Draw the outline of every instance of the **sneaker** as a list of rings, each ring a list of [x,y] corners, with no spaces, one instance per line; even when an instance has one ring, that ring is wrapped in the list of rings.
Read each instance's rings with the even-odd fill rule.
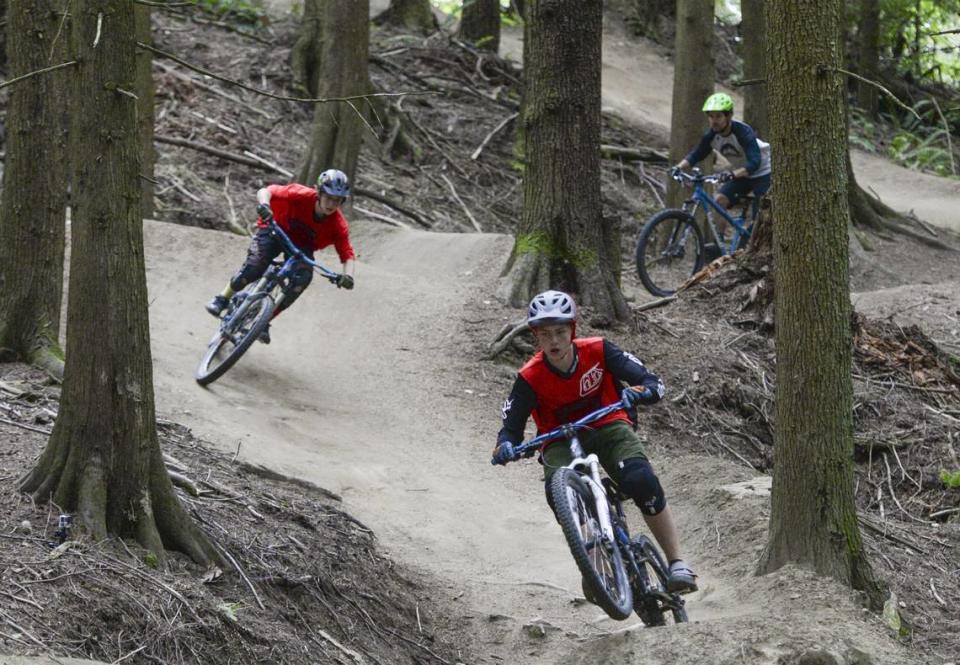
[[[261,333],[258,339],[261,343],[266,344],[271,344],[270,329],[270,324],[268,324]]]
[[[212,316],[219,317],[222,312],[228,305],[228,299],[221,294],[217,294],[205,307],[206,309]]]
[[[669,573],[667,581],[667,591],[673,593],[689,593],[697,590],[696,578],[695,574],[685,561],[681,560],[674,560],[669,567]]]

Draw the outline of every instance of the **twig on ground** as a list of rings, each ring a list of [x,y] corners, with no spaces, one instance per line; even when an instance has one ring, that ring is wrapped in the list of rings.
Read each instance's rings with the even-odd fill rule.
[[[403,222],[360,206],[354,205],[354,209],[363,214],[372,218],[403,229],[410,229],[411,227],[407,224]]]
[[[518,117],[519,113],[513,113],[500,122],[490,133],[488,133],[481,143],[471,155],[470,159],[475,160],[477,159],[485,147],[495,135],[514,119]]]
[[[455,199],[460,205],[470,220],[475,230],[479,233],[483,232],[481,227],[473,215],[459,195],[453,183],[445,174],[441,174],[442,179],[447,183]]]
[[[369,198],[378,201],[411,218],[424,228],[428,229],[432,228],[432,224],[427,221],[419,214],[401,205],[391,198],[380,194],[374,191],[361,188],[354,188],[353,192],[355,196],[359,196]]]

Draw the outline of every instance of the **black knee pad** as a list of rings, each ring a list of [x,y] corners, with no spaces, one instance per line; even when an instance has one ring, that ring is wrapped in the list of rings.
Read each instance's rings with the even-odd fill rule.
[[[663,511],[666,505],[666,499],[659,480],[650,464],[646,459],[638,458],[630,458],[620,462],[618,484],[621,491],[632,499],[645,515],[656,515]]]

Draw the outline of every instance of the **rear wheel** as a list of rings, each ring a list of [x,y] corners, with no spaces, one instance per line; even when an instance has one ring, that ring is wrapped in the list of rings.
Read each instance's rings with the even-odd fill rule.
[[[646,626],[659,626],[666,625],[668,611],[675,623],[684,623],[688,621],[683,599],[677,594],[667,593],[668,568],[657,547],[646,536],[640,535],[631,539],[631,549],[638,568],[634,571],[634,610]]]
[[[250,295],[244,300],[234,313],[228,315],[230,324],[223,324],[211,340],[196,370],[195,379],[201,385],[208,385],[220,377],[231,368],[258,338],[269,323],[274,310],[274,301],[267,292],[258,292]]]
[[[681,209],[665,209],[648,220],[641,231],[636,250],[636,264],[639,278],[647,290],[654,295],[664,297],[674,294],[680,285],[704,266],[704,241],[702,233],[693,216]]]
[[[600,527],[598,508],[592,492],[584,479],[571,469],[561,468],[554,474],[550,484],[550,492],[557,516],[571,552],[582,575],[585,589],[590,591],[591,599],[612,618],[619,620],[628,618],[633,608],[632,593],[620,551],[616,543],[605,538]]]

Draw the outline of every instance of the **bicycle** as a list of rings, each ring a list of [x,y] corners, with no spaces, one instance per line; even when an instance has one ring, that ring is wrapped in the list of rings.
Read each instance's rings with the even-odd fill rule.
[[[218,330],[211,339],[195,373],[196,383],[206,386],[219,378],[231,368],[260,336],[269,323],[275,310],[282,302],[295,267],[299,263],[306,263],[332,283],[336,283],[341,274],[332,271],[305,255],[303,251],[296,247],[286,234],[274,221],[270,220],[269,227],[274,235],[280,238],[285,248],[285,260],[275,258],[261,278],[232,296],[222,316]]]
[[[682,208],[663,209],[652,217],[643,225],[636,248],[636,265],[639,277],[645,288],[653,295],[664,297],[673,295],[684,282],[703,268],[706,263],[722,255],[732,254],[750,237],[757,210],[756,200],[751,196],[745,197],[742,213],[735,217],[725,209],[704,189],[704,185],[720,182],[720,175],[702,175],[700,169],[694,168],[690,174],[675,169],[670,172],[670,177],[693,190],[691,197],[685,201]],[[716,228],[712,212],[717,213],[732,226],[733,232],[728,243],[724,243]],[[711,235],[710,243],[704,239],[704,232],[694,219],[701,208],[705,212],[705,226]],[[747,220],[747,210],[752,207],[752,213]]]
[[[626,498],[609,477],[601,477],[599,460],[596,454],[585,455],[576,432],[613,412],[630,407],[625,402],[619,401],[515,446],[514,459],[531,454],[543,444],[554,441],[557,446],[562,438],[568,440],[573,459],[567,466],[557,469],[551,479],[549,489],[558,520],[575,561],[595,602],[613,619],[624,620],[634,611],[646,626],[666,625],[666,613],[671,614],[675,623],[688,622],[684,599],[678,594],[667,591],[668,568],[657,546],[645,535],[630,537],[621,503]]]

